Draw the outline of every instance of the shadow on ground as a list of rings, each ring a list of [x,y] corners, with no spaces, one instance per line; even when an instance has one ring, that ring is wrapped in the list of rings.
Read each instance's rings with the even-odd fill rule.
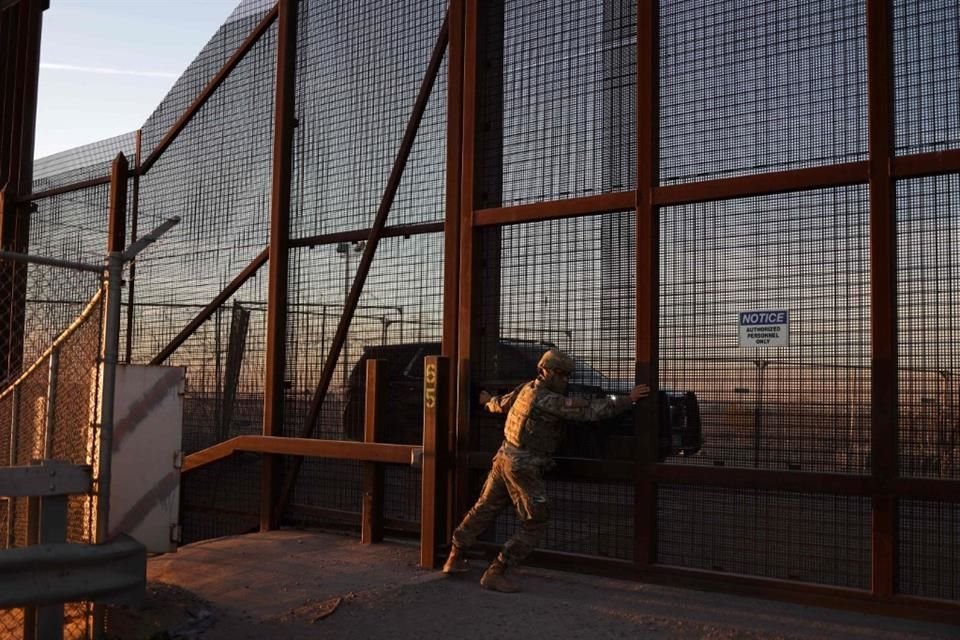
[[[899,640],[960,638],[960,627],[928,623],[537,569],[521,569],[516,575],[525,592],[511,595],[483,591],[478,583],[483,567],[479,560],[469,574],[453,577],[418,568],[418,547],[394,542],[362,546],[357,539],[330,534],[286,530],[211,540],[183,547],[177,553],[151,558],[148,564],[149,589],[144,605],[138,609],[112,609],[109,636],[126,640],[201,639],[209,640],[351,638],[457,638],[630,638],[736,640],[773,639],[798,640],[834,638],[873,640]]]

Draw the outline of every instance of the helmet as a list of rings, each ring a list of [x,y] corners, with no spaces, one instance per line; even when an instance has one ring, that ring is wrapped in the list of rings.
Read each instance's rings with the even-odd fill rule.
[[[575,368],[575,364],[574,359],[555,348],[552,348],[543,354],[538,363],[538,369],[555,370],[563,371],[571,374]]]

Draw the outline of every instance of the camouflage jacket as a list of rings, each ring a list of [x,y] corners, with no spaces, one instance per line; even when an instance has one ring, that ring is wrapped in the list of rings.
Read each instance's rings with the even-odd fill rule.
[[[549,458],[556,449],[561,438],[564,421],[592,422],[610,418],[628,409],[632,405],[629,397],[606,397],[592,400],[568,397],[548,389],[541,379],[537,379],[519,386],[509,393],[491,398],[484,407],[492,413],[508,413],[504,433],[506,443],[519,450],[526,451],[535,456]]]

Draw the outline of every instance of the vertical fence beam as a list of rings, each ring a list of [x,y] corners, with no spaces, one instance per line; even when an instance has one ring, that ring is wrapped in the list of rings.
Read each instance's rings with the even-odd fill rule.
[[[438,460],[443,451],[448,428],[445,422],[448,416],[449,388],[449,359],[442,356],[426,356],[424,363],[424,405],[423,444],[421,479],[420,566],[425,569],[434,569],[440,543],[446,540],[446,519],[443,512],[445,498],[442,492],[445,476]]]
[[[282,435],[286,352],[288,274],[289,266],[289,226],[292,180],[292,160],[295,118],[296,60],[298,0],[279,0],[272,181],[271,217],[269,257],[266,362],[265,370],[263,436]],[[273,455],[264,455],[262,459],[261,478],[260,529],[264,531],[272,529],[280,516],[276,511],[278,461]]]
[[[11,396],[11,425],[9,437],[9,443],[8,466],[12,467],[17,465],[17,444],[19,431],[20,413],[21,386],[17,385],[13,389]],[[15,498],[7,497],[7,509],[6,520],[7,533],[6,548],[13,548],[16,542],[15,529],[15,515],[17,503]]]
[[[384,471],[380,463],[364,462],[362,475],[363,493],[361,519],[361,544],[383,542],[383,513]],[[367,361],[366,370],[364,428],[364,443],[378,443],[381,433],[380,424],[382,420],[380,409],[382,396],[380,387],[379,360],[371,359]]]
[[[35,527],[35,539],[31,544],[61,544],[66,542],[68,522],[68,497],[64,495],[30,498],[36,501],[36,507],[30,516],[38,518]],[[36,636],[41,639],[54,638],[63,638],[64,626],[64,605],[60,603],[35,607]]]
[[[111,174],[108,249],[108,264],[106,318],[103,340],[103,365],[101,398],[99,452],[97,480],[97,498],[96,543],[103,543],[109,539],[109,507],[112,470],[114,395],[119,346],[122,264],[121,254],[124,248],[127,195],[127,183],[130,171],[125,156],[121,153],[114,160]]]
[[[654,204],[653,193],[658,183],[659,162],[658,135],[659,84],[658,77],[658,3],[652,0],[643,0],[637,4],[637,158],[635,299],[636,307],[636,357],[635,374],[637,382],[648,384],[654,391],[658,386],[659,266],[659,226],[658,207]],[[640,403],[635,411],[635,434],[638,439],[637,456],[637,482],[635,488],[635,564],[642,570],[656,561],[656,486],[648,472],[657,460],[657,426],[656,393],[652,393],[648,399]]]
[[[12,115],[15,96],[14,86],[16,63],[16,49],[17,39],[14,35],[16,25],[15,20],[17,13],[14,9],[8,8],[0,11],[0,192],[7,184],[9,175],[10,145],[13,123]]]
[[[96,486],[96,514],[95,543],[101,544],[109,541],[110,495],[112,471],[113,432],[116,371],[119,355],[119,336],[122,299],[122,278],[123,264],[122,253],[124,249],[129,166],[125,156],[121,152],[113,162],[111,174],[108,231],[108,257],[106,309],[103,337],[102,378],[101,386],[99,450]],[[103,604],[94,604],[94,637],[98,639],[103,637],[105,629],[105,609]]]
[[[445,16],[436,41],[414,105],[389,176],[372,226],[369,231],[364,249],[329,351],[323,366],[300,437],[305,438],[312,437],[328,390],[344,347],[353,317],[357,307],[380,240],[384,235],[386,221],[400,185],[401,180],[444,57],[448,42],[448,16]],[[303,457],[295,457],[286,476],[278,502],[277,517],[288,502],[296,483]]]
[[[3,12],[9,39],[7,45],[3,92],[10,97],[0,96],[5,105],[0,126],[5,132],[1,145],[6,153],[0,159],[4,179],[0,184],[0,190],[7,191],[0,217],[0,250],[26,253],[28,248],[31,202],[14,202],[32,191],[33,168],[42,14],[49,4],[44,0],[22,1]],[[5,300],[0,325],[4,331],[0,342],[0,383],[16,377],[21,369],[26,303],[26,264],[7,264],[0,272],[0,290]]]
[[[892,174],[893,126],[891,21],[889,0],[867,0],[867,17],[869,132],[869,161],[872,353],[872,472],[878,491],[873,499],[872,536],[872,590],[875,596],[890,597],[895,589],[897,507],[894,490],[898,469],[898,415],[896,277],[896,222]]]
[[[455,435],[455,490],[453,518],[461,516],[469,504],[469,491],[468,472],[465,454],[470,442],[470,420],[473,407],[471,377],[474,330],[473,312],[476,293],[474,286],[476,231],[473,224],[475,189],[475,172],[477,105],[478,0],[465,0],[464,33],[463,92],[462,116],[463,120],[461,143],[462,156],[459,212],[460,216],[459,252],[460,256],[459,275],[459,299],[456,377],[457,381],[457,401]]]
[[[138,238],[139,196],[141,174],[142,150],[142,130],[138,129],[135,134],[135,151],[134,170],[132,180],[132,192],[130,232],[130,243],[136,242]],[[129,264],[128,283],[126,335],[126,342],[124,362],[132,363],[132,349],[135,328],[134,324],[135,312],[134,302],[136,271],[136,260],[132,259]]]
[[[460,296],[459,285],[460,255],[460,210],[462,169],[464,32],[465,0],[451,0],[449,12],[448,72],[447,95],[447,152],[444,242],[444,287],[441,353],[447,360],[443,394],[449,394],[445,399],[445,432],[438,434],[437,464],[438,492],[444,492],[441,501],[444,510],[437,514],[443,529],[441,539],[445,540],[452,535],[455,487],[452,462],[455,458],[457,409],[456,396],[457,384],[455,367],[450,367],[448,362],[457,362],[458,342],[457,338]]]

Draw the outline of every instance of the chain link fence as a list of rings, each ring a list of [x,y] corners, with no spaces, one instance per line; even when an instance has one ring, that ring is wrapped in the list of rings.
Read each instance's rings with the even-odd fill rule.
[[[10,267],[8,262],[6,284],[17,283],[17,276],[10,273],[18,270],[21,288],[9,286],[2,292],[3,304],[23,305],[23,325],[11,328],[10,334],[21,336],[24,356],[23,366],[9,370],[18,372],[0,393],[0,465],[25,466],[42,459],[53,459],[96,468],[96,413],[100,391],[100,363],[104,295],[100,276],[35,265]],[[0,548],[10,549],[30,545],[35,535],[27,498],[4,498],[0,504]],[[67,543],[94,543],[95,495],[70,496],[68,502]],[[64,607],[64,638],[82,640],[92,636],[92,603],[72,603]],[[0,609],[0,638],[22,638],[30,610]],[[50,291],[65,291],[64,287],[72,288],[71,295],[49,296]],[[84,302],[77,297],[81,291],[97,291]],[[42,298],[32,297],[30,291],[45,291],[48,295]]]

